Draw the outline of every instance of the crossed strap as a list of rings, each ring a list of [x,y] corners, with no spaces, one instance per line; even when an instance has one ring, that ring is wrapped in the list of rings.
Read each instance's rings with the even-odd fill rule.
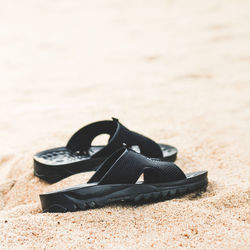
[[[95,137],[101,134],[109,134],[110,138],[107,145],[100,150],[91,157],[95,158],[102,157],[106,157],[118,149],[122,147],[124,143],[129,147],[136,145],[140,148],[140,152],[144,155],[154,158],[162,158],[162,151],[159,145],[152,140],[142,135],[132,131],[128,129],[119,122],[118,119],[113,118],[113,120],[109,120],[96,122],[88,125],[82,128],[75,133],[70,139],[66,147],[73,151],[87,152],[91,145],[91,144]]]
[[[186,179],[186,177],[182,170],[177,166],[174,163],[157,160],[153,160],[135,152],[128,148],[123,147],[114,153],[105,161],[103,163],[89,181],[88,183],[98,183],[98,185],[113,184],[135,184],[141,175],[144,174],[144,183],[158,183],[176,181]]]

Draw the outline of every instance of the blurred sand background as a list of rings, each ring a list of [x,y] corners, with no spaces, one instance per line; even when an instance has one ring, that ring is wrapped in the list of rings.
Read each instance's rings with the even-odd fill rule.
[[[201,1],[197,0],[115,1],[46,0],[42,1],[20,0],[7,0],[0,3],[0,190],[0,249],[22,248],[141,249],[191,248],[204,249],[250,249],[249,228],[250,102],[250,1],[221,0]],[[160,142],[166,142],[179,148],[177,164],[185,171],[208,169],[210,182],[207,192],[200,196],[190,195],[183,198],[139,207],[114,205],[99,209],[63,214],[42,214],[38,194],[87,181],[92,173],[73,176],[53,185],[48,185],[33,176],[32,154],[47,148],[64,145],[74,131],[90,122],[109,118],[115,116],[125,125]]]

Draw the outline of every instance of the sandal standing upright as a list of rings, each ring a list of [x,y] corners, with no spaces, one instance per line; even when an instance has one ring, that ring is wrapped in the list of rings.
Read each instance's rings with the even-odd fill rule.
[[[161,159],[165,161],[175,161],[177,156],[177,149],[172,146],[164,144],[159,144],[146,137],[128,129],[120,123],[117,119],[113,118],[113,120],[100,121],[88,125],[80,129],[71,137],[66,146],[47,150],[38,153],[34,155],[34,175],[50,183],[54,183],[73,174],[90,171],[95,171],[106,158],[118,149],[125,143],[127,146],[138,149],[140,153],[148,157]],[[110,136],[107,146],[92,146],[91,144],[95,137],[101,134],[109,134]]]
[[[135,152],[129,148],[123,147],[114,153],[102,163],[100,167],[88,182],[88,183],[62,190],[40,195],[43,212],[62,212],[82,210],[103,206],[115,202],[123,201],[136,203],[140,203],[164,200],[170,199],[181,195],[206,189],[208,182],[207,175],[207,171],[202,171],[184,174],[182,170],[173,163],[149,158]],[[139,177],[144,174],[144,182],[138,182]]]

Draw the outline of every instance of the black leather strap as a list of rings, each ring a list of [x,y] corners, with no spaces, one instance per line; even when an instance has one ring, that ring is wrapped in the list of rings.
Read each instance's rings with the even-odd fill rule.
[[[93,176],[89,181],[89,183],[97,182],[99,185],[112,184],[134,184],[139,178],[144,173],[144,183],[155,183],[168,182],[186,179],[186,177],[182,170],[173,163],[157,160],[153,160],[135,152],[133,150],[126,148],[122,148],[117,151],[113,154],[104,162]]]
[[[135,132],[131,131],[121,124],[117,119],[113,118],[113,121],[102,121],[90,124],[83,128],[78,131],[72,136],[67,145],[68,148],[74,151],[86,152],[89,148],[94,138],[99,135],[105,133],[110,135],[110,138],[108,144],[98,152],[91,157],[95,158],[102,157],[107,157],[116,150],[120,148],[125,143],[128,147],[136,145],[140,148],[140,152],[145,155],[149,157],[158,158],[162,157],[162,151],[159,145],[152,140],[146,137]]]

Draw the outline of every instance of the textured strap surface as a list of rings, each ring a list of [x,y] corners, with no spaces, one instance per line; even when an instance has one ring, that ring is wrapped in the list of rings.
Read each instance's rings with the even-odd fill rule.
[[[155,183],[168,182],[186,179],[186,177],[182,170],[173,163],[155,160],[153,160],[135,152],[130,149],[124,148],[117,151],[108,158],[101,166],[89,181],[89,183],[96,182],[101,185],[108,184],[134,184],[139,178],[144,173],[144,183]]]
[[[72,136],[67,145],[68,148],[74,151],[78,151],[83,152],[88,150],[94,138],[99,135],[105,133],[110,135],[110,138],[108,144],[98,152],[91,157],[97,158],[100,157],[106,157],[121,147],[125,143],[128,147],[136,145],[140,148],[140,152],[145,155],[149,157],[159,158],[162,157],[162,151],[159,145],[152,140],[146,137],[135,132],[131,131],[121,124],[117,119],[113,118],[113,121],[102,121],[90,124],[83,128],[78,131]]]

